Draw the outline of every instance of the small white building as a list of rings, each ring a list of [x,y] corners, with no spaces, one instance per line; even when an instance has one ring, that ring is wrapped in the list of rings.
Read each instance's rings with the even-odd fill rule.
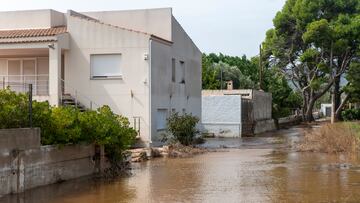
[[[0,12],[0,88],[8,86],[17,91],[24,91],[25,84],[33,84],[35,100],[46,100],[56,106],[64,104],[64,98],[73,100],[86,108],[96,108],[103,105],[108,105],[116,113],[126,116],[136,128],[146,145],[158,140],[158,136],[165,128],[166,119],[171,111],[188,112],[201,118],[201,52],[174,17],[171,8],[118,11],[84,12],[80,13],[70,10],[66,13],[50,10],[36,10]]]
[[[242,131],[241,110],[242,112],[242,100],[241,95],[203,95],[202,100],[202,124],[204,132],[212,134],[223,137],[241,137]]]
[[[321,108],[320,111],[322,116],[327,117],[331,117],[332,111],[332,104],[321,104]]]
[[[275,124],[272,118],[272,94],[261,91],[253,90],[202,90],[202,124],[204,133],[207,133],[222,137],[240,137],[243,135],[251,135],[273,130],[275,129]]]

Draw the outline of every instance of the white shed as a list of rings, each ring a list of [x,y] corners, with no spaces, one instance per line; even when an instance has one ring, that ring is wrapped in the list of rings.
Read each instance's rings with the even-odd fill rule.
[[[202,124],[205,132],[213,134],[217,136],[226,137],[241,137],[241,95],[211,95],[207,96],[202,96]]]
[[[320,110],[322,115],[325,117],[331,117],[332,109],[332,104],[321,104],[321,110]]]

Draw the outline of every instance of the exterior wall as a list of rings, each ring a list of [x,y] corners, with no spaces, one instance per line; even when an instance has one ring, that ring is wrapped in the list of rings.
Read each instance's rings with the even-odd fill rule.
[[[141,130],[140,134],[144,141],[149,141],[149,86],[148,82],[149,68],[149,61],[144,59],[144,55],[149,53],[149,36],[136,32],[132,32],[111,26],[67,15],[68,25],[68,31],[70,34],[70,50],[65,53],[65,85],[68,92],[74,95],[73,88],[77,90],[78,100],[84,105],[89,107],[90,100],[96,103],[95,107],[105,105],[109,105],[115,113],[128,117],[131,122],[133,117],[141,117]],[[90,54],[113,54],[116,53],[121,54],[122,79],[90,79]]]
[[[62,26],[66,24],[64,14],[56,11],[47,9],[48,10],[40,10],[18,11],[14,11],[0,12],[0,29],[19,29],[40,28],[47,28],[59,26]]]
[[[201,118],[201,53],[175,19],[173,18],[172,24],[173,28],[173,43],[169,44],[164,42],[160,42],[156,40],[152,40],[151,45],[151,123],[152,139],[154,142],[158,141],[158,136],[163,132],[157,129],[157,109],[167,109],[169,113],[173,110],[180,113],[184,110],[189,113]],[[185,83],[182,84],[180,70],[180,61],[183,61],[185,65]],[[175,82],[172,81],[172,59],[175,59],[175,65],[176,75]]]
[[[0,131],[0,137],[1,143],[7,143],[1,148],[0,155],[0,197],[7,194],[14,193],[20,193],[28,189],[40,186],[80,177],[90,175],[101,170],[101,162],[94,162],[93,158],[95,155],[95,148],[93,145],[83,146],[65,146],[61,148],[54,146],[40,146],[40,129],[9,129]]]
[[[84,12],[84,14],[97,19],[105,23],[127,28],[152,34],[165,39],[172,42],[172,29],[171,25],[172,15],[172,8],[161,8],[159,9],[130,10],[112,11],[88,12]]]
[[[202,96],[202,124],[204,132],[214,134],[215,136],[226,137],[241,137],[241,95],[227,95],[225,96]]]

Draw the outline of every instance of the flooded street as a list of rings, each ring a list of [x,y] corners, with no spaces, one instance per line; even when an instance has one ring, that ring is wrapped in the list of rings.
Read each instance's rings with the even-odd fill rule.
[[[211,139],[206,145],[213,148],[222,147],[223,151],[207,153],[190,158],[179,158],[175,159],[165,158],[156,159],[143,163],[133,164],[132,175],[128,177],[123,177],[111,182],[96,181],[91,178],[76,180],[30,190],[21,195],[8,196],[0,200],[4,202],[20,202],[29,203],[50,202],[61,203],[132,202],[249,202],[360,202],[360,166],[357,160],[346,159],[342,156],[310,153],[299,153],[286,147],[284,143],[291,142],[298,139],[298,129],[294,128],[270,134],[259,138],[229,139]]]

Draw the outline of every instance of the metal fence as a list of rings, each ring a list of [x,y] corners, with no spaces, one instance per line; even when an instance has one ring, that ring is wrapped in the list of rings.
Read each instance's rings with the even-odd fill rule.
[[[3,89],[8,88],[18,93],[27,93],[29,90],[29,84],[31,84],[33,89],[33,95],[36,96],[48,96],[49,94],[49,75],[0,75],[0,89]]]

